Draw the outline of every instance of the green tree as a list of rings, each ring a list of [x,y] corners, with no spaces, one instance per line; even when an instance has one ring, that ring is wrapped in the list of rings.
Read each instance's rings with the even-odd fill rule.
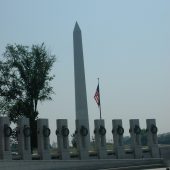
[[[170,142],[170,133],[162,133],[164,134],[159,134],[158,137],[158,143],[161,144],[168,144],[169,146]]]
[[[5,114],[9,116],[10,120],[15,123],[20,116],[25,116],[30,118],[30,124],[32,132],[31,141],[33,147],[35,147],[37,142],[36,139],[36,121],[38,117],[37,105],[39,101],[51,100],[51,94],[53,94],[53,89],[50,85],[50,81],[53,81],[54,75],[50,76],[50,72],[54,63],[56,59],[55,56],[49,53],[44,44],[38,45],[32,45],[31,49],[27,46],[17,45],[7,45],[6,50],[4,54],[4,61],[0,61],[0,78],[1,76],[0,85],[0,96],[1,114]]]

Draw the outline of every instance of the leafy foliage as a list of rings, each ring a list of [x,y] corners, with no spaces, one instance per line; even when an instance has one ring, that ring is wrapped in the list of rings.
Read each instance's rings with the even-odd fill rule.
[[[158,143],[161,144],[170,144],[170,133],[166,133],[158,135]]]
[[[30,118],[30,122],[32,126],[36,126],[36,120],[38,116],[37,106],[39,101],[51,100],[51,94],[53,94],[53,89],[50,85],[50,81],[55,77],[50,75],[50,72],[54,63],[56,59],[55,56],[50,54],[47,50],[44,44],[40,45],[32,45],[31,49],[27,46],[17,45],[7,45],[6,50],[4,54],[4,61],[0,61],[0,109],[1,113],[9,116],[11,121],[15,123],[20,116],[25,116]]]

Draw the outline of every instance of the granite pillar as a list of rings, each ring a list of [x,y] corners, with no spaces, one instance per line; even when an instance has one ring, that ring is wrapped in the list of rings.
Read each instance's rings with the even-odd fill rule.
[[[147,130],[147,136],[148,146],[151,153],[151,156],[154,158],[159,158],[160,156],[158,144],[158,140],[157,133],[158,130],[156,124],[156,120],[154,119],[147,119],[146,121],[147,127],[146,132]]]
[[[98,120],[94,120],[95,130],[94,128],[95,139],[95,143],[97,151],[98,157],[100,159],[106,159],[107,157],[106,139],[106,133],[105,124],[103,119],[96,119]]]
[[[18,148],[19,154],[20,154],[22,159],[25,160],[30,160],[32,159],[31,150],[31,146],[30,139],[31,131],[30,126],[29,119],[25,117],[21,117],[23,118],[19,118],[18,121],[17,133],[18,141]]]
[[[131,146],[134,153],[134,158],[138,159],[143,157],[141,145],[141,129],[139,124],[139,120],[137,119],[131,119],[130,122],[130,130],[129,130],[131,137]]]
[[[124,129],[122,125],[122,120],[120,119],[115,119],[113,120],[112,121],[112,126],[113,128],[112,132],[113,134],[114,148],[116,156],[119,159],[123,159],[125,156],[123,143],[123,139]]]
[[[10,125],[9,118],[7,117],[0,117],[0,159],[9,160],[13,159],[12,158],[10,144],[10,137],[12,133],[12,128],[11,130],[9,123]]]
[[[57,122],[57,128],[56,132],[58,144],[58,150],[60,159],[64,160],[69,159],[70,159],[69,148],[69,139],[68,141],[69,131],[67,121],[67,119],[57,119],[56,124]]]
[[[49,137],[51,132],[49,128],[48,121],[48,119],[38,119],[37,122],[37,130],[38,146],[38,153],[40,157],[40,159],[47,160],[51,159],[50,152],[50,141]]]

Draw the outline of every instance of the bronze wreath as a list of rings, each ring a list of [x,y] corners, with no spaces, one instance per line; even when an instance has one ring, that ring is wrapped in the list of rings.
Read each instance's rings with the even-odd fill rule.
[[[124,130],[122,126],[119,125],[117,129],[117,133],[120,135],[123,135],[124,134]]]
[[[6,123],[4,126],[4,136],[6,137],[10,137],[12,134],[12,130]]]
[[[31,135],[31,131],[30,127],[24,127],[23,132],[24,136],[26,137],[30,137]]]
[[[135,125],[134,129],[134,133],[138,135],[141,133],[141,130],[139,126],[137,125]]]
[[[81,126],[80,133],[82,136],[87,136],[88,132],[88,130],[85,126]]]
[[[45,137],[49,137],[51,133],[51,131],[48,127],[44,126],[43,129],[43,136]]]
[[[151,127],[151,132],[154,134],[156,134],[158,130],[158,129],[153,123]]]
[[[57,129],[56,128],[55,134],[58,135],[59,134],[59,130]]]
[[[61,130],[61,132],[62,136],[67,137],[69,134],[69,129],[65,126],[63,126]]]
[[[99,129],[99,133],[102,137],[103,136],[106,134],[106,129],[102,126],[100,126]]]

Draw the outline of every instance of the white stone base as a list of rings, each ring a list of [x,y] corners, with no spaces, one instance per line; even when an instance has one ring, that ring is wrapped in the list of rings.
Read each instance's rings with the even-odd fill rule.
[[[135,159],[139,159],[143,157],[141,146],[135,146],[134,149],[134,157]]]
[[[5,151],[0,151],[0,159],[7,160],[11,160],[12,158],[11,151],[7,151],[3,152]]]
[[[115,152],[116,152],[117,159],[124,159],[125,157],[124,149],[121,145],[119,148],[119,146],[115,148]]]
[[[151,153],[151,157],[154,158],[160,158],[160,155],[158,146],[156,145],[157,146],[152,146],[150,149]]]

